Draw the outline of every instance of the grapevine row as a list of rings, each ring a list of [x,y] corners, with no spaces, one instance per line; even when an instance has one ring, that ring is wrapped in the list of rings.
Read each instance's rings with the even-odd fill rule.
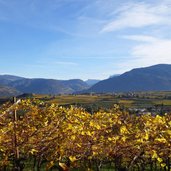
[[[99,171],[103,166],[109,164],[113,170],[121,171],[122,170],[144,170],[148,169],[152,171],[158,169],[167,171],[171,170],[171,114],[166,114],[162,116],[157,115],[153,116],[149,114],[138,116],[130,114],[124,111],[121,111],[116,104],[113,109],[106,111],[100,111],[93,114],[88,113],[85,109],[74,107],[72,106],[68,108],[62,107],[55,104],[46,104],[40,101],[32,100],[22,100],[21,102],[11,107],[10,102],[0,107],[0,167],[4,170],[25,170],[28,166],[32,170],[36,169],[39,170],[45,166],[47,171],[56,167],[60,170],[67,170],[75,168],[81,168],[82,171],[87,170],[95,170]],[[15,111],[17,115],[17,120],[14,116]]]

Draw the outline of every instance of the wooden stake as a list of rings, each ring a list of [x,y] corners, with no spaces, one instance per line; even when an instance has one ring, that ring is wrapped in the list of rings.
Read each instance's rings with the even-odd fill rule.
[[[17,127],[16,123],[17,121],[17,111],[15,108],[14,113],[13,119],[14,123],[14,144],[15,158],[15,164],[18,170],[18,166],[16,165],[18,165],[19,157],[19,151],[17,137],[16,129]],[[13,100],[14,105],[17,101],[17,99],[15,96],[13,99]]]

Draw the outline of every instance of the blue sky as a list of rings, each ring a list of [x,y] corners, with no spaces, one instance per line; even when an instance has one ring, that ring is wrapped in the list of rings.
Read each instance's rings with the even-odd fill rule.
[[[0,74],[10,74],[33,78],[41,78],[68,79],[78,78],[83,79],[103,79],[107,78],[111,75],[125,72],[133,68],[149,66],[160,63],[171,63],[171,0],[105,0],[0,0]]]

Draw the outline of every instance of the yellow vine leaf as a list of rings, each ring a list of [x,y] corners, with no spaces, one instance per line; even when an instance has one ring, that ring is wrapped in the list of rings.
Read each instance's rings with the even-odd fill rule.
[[[127,126],[121,126],[120,130],[121,134],[127,133],[128,131],[126,127]]]
[[[162,143],[167,143],[167,140],[166,139],[162,137],[163,138],[156,138],[155,140]]]
[[[59,162],[59,166],[65,171],[68,171],[69,170],[68,166],[64,163]]]
[[[165,163],[161,163],[161,167],[165,167],[167,165]]]
[[[158,156],[155,150],[153,150],[152,160],[153,159],[159,158],[158,157]]]
[[[33,154],[37,152],[37,150],[33,149],[31,149],[30,153]]]
[[[54,166],[54,162],[52,161],[50,161],[46,166],[46,170],[50,170],[49,169]]]
[[[73,162],[77,160],[75,156],[70,156],[69,158],[71,162]]]
[[[157,159],[160,164],[163,160],[162,158],[158,157]]]

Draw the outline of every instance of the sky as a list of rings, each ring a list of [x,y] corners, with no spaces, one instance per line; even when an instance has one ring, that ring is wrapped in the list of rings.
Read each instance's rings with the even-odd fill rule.
[[[21,76],[29,78],[49,78],[66,80],[79,78],[84,80],[89,79],[105,79],[114,74],[121,74],[134,68],[144,67],[157,64],[164,63],[171,64],[171,0],[0,0],[0,74],[9,74]]]

